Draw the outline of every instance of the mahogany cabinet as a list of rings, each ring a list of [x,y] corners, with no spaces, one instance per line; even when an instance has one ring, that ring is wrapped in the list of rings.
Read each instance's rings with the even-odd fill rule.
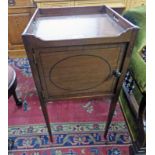
[[[105,5],[110,7],[112,8],[119,13],[122,14],[123,10],[124,12],[125,6],[124,0],[113,0],[115,1],[107,0],[34,0],[34,4],[39,8],[51,8],[68,7],[75,7],[92,6],[101,6]]]
[[[126,20],[116,12],[110,8],[105,6],[98,6],[94,7],[83,7],[61,8],[37,9],[23,33],[23,39],[27,54],[29,59],[40,100],[45,119],[52,142],[52,135],[48,117],[46,104],[48,101],[55,100],[75,98],[92,97],[103,96],[110,97],[112,101],[110,106],[107,123],[105,130],[105,138],[116,106],[121,86],[127,69],[134,42],[138,28],[134,25]]]
[[[37,6],[37,7],[41,8],[39,7],[44,7],[46,8],[49,7],[47,8],[51,7],[49,8],[54,7],[70,7],[74,6],[74,0],[34,0],[34,2]]]
[[[114,8],[123,8],[127,9],[135,7],[142,5],[145,5],[146,1],[147,0],[34,0],[34,3],[36,3],[37,7],[71,7],[76,6],[74,7],[79,6],[95,6],[104,5]]]
[[[9,0],[8,15],[8,34],[9,56],[18,57],[20,54],[20,56],[25,55],[25,51],[24,46],[23,44],[21,35],[25,27],[29,21],[31,17],[34,12],[34,6],[30,0]]]

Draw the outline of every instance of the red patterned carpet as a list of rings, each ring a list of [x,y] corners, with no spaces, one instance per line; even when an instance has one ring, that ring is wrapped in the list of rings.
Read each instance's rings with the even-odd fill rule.
[[[128,147],[131,141],[130,140],[129,134],[122,115],[119,105],[117,107],[113,121],[106,140],[103,137],[104,129],[110,102],[108,99],[85,99],[53,102],[48,104],[48,111],[50,118],[51,126],[53,133],[54,144],[49,143],[48,135],[46,127],[38,98],[32,76],[29,64],[27,58],[21,59],[9,59],[9,64],[13,66],[17,73],[18,85],[17,92],[19,97],[23,99],[23,107],[16,107],[15,103],[12,97],[9,99],[8,108],[9,118],[8,122],[9,126],[9,138],[14,144],[11,150],[9,150],[9,155],[129,155]]]

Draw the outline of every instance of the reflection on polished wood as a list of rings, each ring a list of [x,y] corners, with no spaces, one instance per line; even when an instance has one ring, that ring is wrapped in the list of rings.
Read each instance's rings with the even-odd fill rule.
[[[116,36],[120,35],[123,30],[123,28],[121,27],[110,18],[110,17],[105,14],[98,14],[94,15],[78,15],[66,16],[46,17],[42,17],[35,21],[36,23],[36,29],[34,29],[34,32],[31,32],[37,37],[43,40],[54,40],[73,39],[87,38],[98,37],[105,37]]]

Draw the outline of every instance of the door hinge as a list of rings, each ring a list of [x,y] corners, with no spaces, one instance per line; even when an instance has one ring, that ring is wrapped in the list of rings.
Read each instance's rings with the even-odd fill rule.
[[[45,100],[46,94],[45,96],[45,92],[46,91],[42,90],[42,96]]]
[[[33,60],[35,64],[37,64],[35,52],[33,50]]]
[[[33,53],[33,60],[36,65],[37,63],[35,53]]]

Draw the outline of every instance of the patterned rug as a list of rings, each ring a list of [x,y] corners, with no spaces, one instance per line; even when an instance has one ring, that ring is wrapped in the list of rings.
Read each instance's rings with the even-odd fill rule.
[[[17,92],[18,96],[23,99],[23,107],[17,107],[12,97],[9,100],[9,111],[8,109],[9,117],[8,123],[9,125],[9,140],[14,143],[13,147],[9,151],[9,155],[129,155],[128,147],[131,142],[128,131],[126,126],[118,103],[113,120],[108,133],[107,140],[105,140],[103,136],[104,132],[105,124],[109,107],[110,101],[111,100],[103,98],[97,99],[85,99],[62,101],[58,101],[52,102],[48,104],[48,111],[50,119],[54,142],[53,144],[50,143],[47,130],[42,112],[34,83],[32,76],[30,67],[27,58],[22,58],[18,59],[9,59],[9,64],[13,66],[16,71],[18,83]]]

